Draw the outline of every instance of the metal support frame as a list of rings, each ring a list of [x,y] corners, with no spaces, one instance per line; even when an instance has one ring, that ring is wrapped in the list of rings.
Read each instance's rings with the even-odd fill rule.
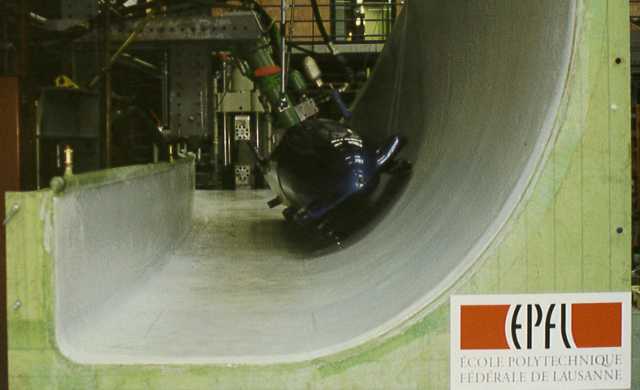
[[[169,127],[173,135],[184,138],[198,137],[210,134],[210,118],[212,109],[210,103],[211,90],[210,86],[212,77],[211,70],[211,54],[207,47],[196,43],[190,43],[172,47],[170,52],[169,105],[170,114]]]
[[[142,23],[139,18],[120,23],[109,20],[109,12],[103,12],[103,29],[88,35],[77,41],[75,55],[84,50],[87,54],[99,50],[103,90],[104,151],[106,165],[109,166],[110,142],[111,81],[108,72],[116,56],[109,56],[115,47],[132,42],[130,47],[143,50],[160,48],[167,51],[162,75],[163,91],[168,97],[163,105],[162,124],[170,138],[185,139],[202,156],[206,156],[206,150],[201,147],[203,141],[212,143],[212,158],[217,161],[220,151],[224,156],[224,167],[233,165],[234,148],[233,135],[228,128],[229,118],[222,116],[222,134],[218,134],[216,126],[212,126],[212,118],[220,108],[211,103],[212,97],[211,52],[219,48],[227,48],[232,45],[246,43],[251,45],[264,40],[261,24],[254,12],[234,12],[221,16],[157,16]],[[274,82],[272,105],[277,106],[281,101],[282,113],[278,117],[286,128],[295,120],[295,107],[292,107],[286,94],[287,82],[287,44],[285,35],[281,33],[282,50],[279,54],[282,74],[278,83]],[[281,0],[282,23],[281,30],[286,32],[287,0]],[[250,90],[247,96],[251,96],[251,108],[258,108],[257,99]],[[238,113],[249,107],[243,103]],[[213,124],[218,124],[217,117]],[[218,149],[221,142],[223,147]],[[269,52],[268,57],[273,58]]]
[[[144,28],[136,36],[135,46],[141,43],[151,43],[185,41],[200,41],[208,43],[219,41],[254,41],[261,36],[260,26],[253,12],[235,12],[221,16],[186,16],[158,17],[148,22]],[[136,21],[128,21],[121,24],[115,24],[111,26],[111,36],[112,42],[124,42],[135,29]],[[89,34],[80,41],[91,42],[93,34]]]
[[[112,105],[112,76],[111,67],[112,63],[111,54],[111,41],[110,37],[111,25],[110,11],[108,2],[105,2],[103,8],[103,27],[102,31],[103,37],[103,68],[102,72],[104,72],[103,79],[103,111],[104,140],[103,144],[104,148],[103,152],[104,160],[104,164],[107,168],[111,166],[112,148],[112,128],[111,123],[112,119],[111,115]]]

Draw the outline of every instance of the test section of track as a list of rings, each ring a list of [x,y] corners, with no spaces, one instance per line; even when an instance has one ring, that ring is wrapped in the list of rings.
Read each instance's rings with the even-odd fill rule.
[[[366,235],[343,250],[317,254],[300,234],[285,225],[278,211],[266,209],[267,193],[239,192],[234,194],[195,192],[193,221],[186,238],[159,255],[140,252],[141,259],[123,258],[116,273],[132,275],[129,264],[138,264],[136,278],[114,278],[113,286],[102,280],[82,284],[63,274],[77,266],[71,259],[100,263],[111,255],[95,256],[104,248],[68,247],[73,237],[60,238],[57,245],[57,335],[62,351],[73,360],[83,363],[145,364],[218,363],[273,363],[306,360],[335,353],[358,345],[398,327],[442,294],[469,269],[495,236],[518,204],[535,174],[551,136],[567,82],[575,30],[576,4],[567,0],[470,2],[465,0],[410,1],[408,12],[403,14],[355,111],[354,129],[373,139],[380,140],[399,132],[409,140],[403,155],[414,163],[412,178],[392,206]],[[92,194],[59,198],[57,207],[88,211]],[[151,246],[178,234],[160,233],[145,236]],[[124,185],[112,196],[127,197],[128,191],[148,191],[150,187],[131,188]],[[91,214],[95,220],[112,211],[107,205]],[[109,236],[109,229],[136,228],[115,224],[100,233]],[[121,199],[128,202],[149,201],[142,196]],[[94,293],[96,282],[105,294]],[[157,225],[145,226],[152,232],[161,227]],[[77,295],[86,297],[86,302],[77,302]]]

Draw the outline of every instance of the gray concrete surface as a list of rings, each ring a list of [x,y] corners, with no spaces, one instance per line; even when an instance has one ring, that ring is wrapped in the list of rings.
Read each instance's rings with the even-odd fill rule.
[[[265,193],[195,193],[195,214],[187,240],[179,241],[183,228],[167,230],[167,226],[179,222],[190,200],[170,195],[171,190],[155,184],[96,190],[90,194],[61,199],[56,206],[56,220],[73,219],[56,227],[57,282],[57,336],[64,353],[75,361],[90,363],[269,363],[311,359],[355,346],[398,326],[438,296],[468,269],[506,220],[520,198],[548,141],[566,79],[574,29],[574,0],[511,1],[428,0],[410,2],[409,11],[400,21],[366,92],[359,101],[353,127],[375,140],[400,131],[410,140],[404,155],[415,163],[413,177],[395,203],[372,226],[370,232],[343,251],[317,251],[314,242],[284,226],[278,210],[267,210]],[[79,245],[72,244],[77,238],[63,235],[70,224],[90,232]],[[119,251],[103,252],[105,244],[127,239],[133,243]],[[153,203],[155,219],[137,214]],[[103,199],[116,199],[121,203],[102,206]],[[170,213],[171,206],[184,211]],[[95,264],[99,271],[88,275]]]

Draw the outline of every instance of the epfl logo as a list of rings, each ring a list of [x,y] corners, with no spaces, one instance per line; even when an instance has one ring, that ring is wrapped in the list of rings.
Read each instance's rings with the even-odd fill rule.
[[[539,304],[535,303],[504,305],[461,305],[460,310],[460,349],[465,350],[535,350],[597,348],[622,347],[622,303],[559,303]]]
[[[567,304],[560,304],[560,321],[558,325],[553,320],[553,315],[556,309],[556,304],[551,304],[544,314],[541,304],[528,304],[526,305],[515,305],[510,325],[512,343],[516,350],[523,349],[520,340],[521,334],[520,330],[526,325],[526,349],[529,350],[533,349],[533,342],[534,328],[544,327],[544,349],[551,349],[551,332],[555,329],[559,329],[564,347],[571,349],[572,347],[569,341],[567,321]],[[523,319],[521,313],[523,306],[526,306],[526,317]],[[525,325],[521,324],[523,320]]]

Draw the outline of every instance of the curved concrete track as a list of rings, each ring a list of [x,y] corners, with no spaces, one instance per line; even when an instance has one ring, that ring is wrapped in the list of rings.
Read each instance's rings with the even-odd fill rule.
[[[267,193],[195,193],[193,225],[166,227],[169,202],[140,191],[161,192],[189,187],[189,180],[173,178],[169,190],[149,179],[140,185],[117,184],[112,191],[113,202],[99,203],[108,196],[96,190],[56,199],[56,215],[69,214],[70,218],[56,218],[57,306],[57,338],[63,353],[80,363],[267,363],[299,361],[324,356],[355,346],[397,328],[437,298],[469,269],[490,243],[516,207],[544,157],[545,147],[551,137],[567,81],[575,29],[575,3],[568,0],[515,1],[411,0],[408,12],[401,18],[364,95],[358,103],[354,128],[375,140],[400,131],[410,140],[404,156],[414,162],[414,174],[383,215],[378,216],[367,233],[341,251],[315,251],[300,233],[286,228],[278,211],[266,210]],[[123,201],[135,210],[147,202],[159,203],[151,217],[136,213],[116,218],[137,219],[124,226],[110,216]],[[178,217],[188,215],[189,194],[172,195],[173,205],[179,205]],[[60,233],[85,224],[83,245],[72,245],[74,237]],[[76,270],[84,263],[101,264],[100,272],[88,278]],[[120,237],[122,249],[103,245],[104,237]],[[88,228],[90,219],[106,221],[95,228]],[[142,239],[147,247],[131,250]],[[189,230],[181,243],[171,242]],[[188,176],[185,170],[177,170],[176,175]],[[146,228],[144,237],[135,231]],[[102,204],[94,211],[90,204]]]

